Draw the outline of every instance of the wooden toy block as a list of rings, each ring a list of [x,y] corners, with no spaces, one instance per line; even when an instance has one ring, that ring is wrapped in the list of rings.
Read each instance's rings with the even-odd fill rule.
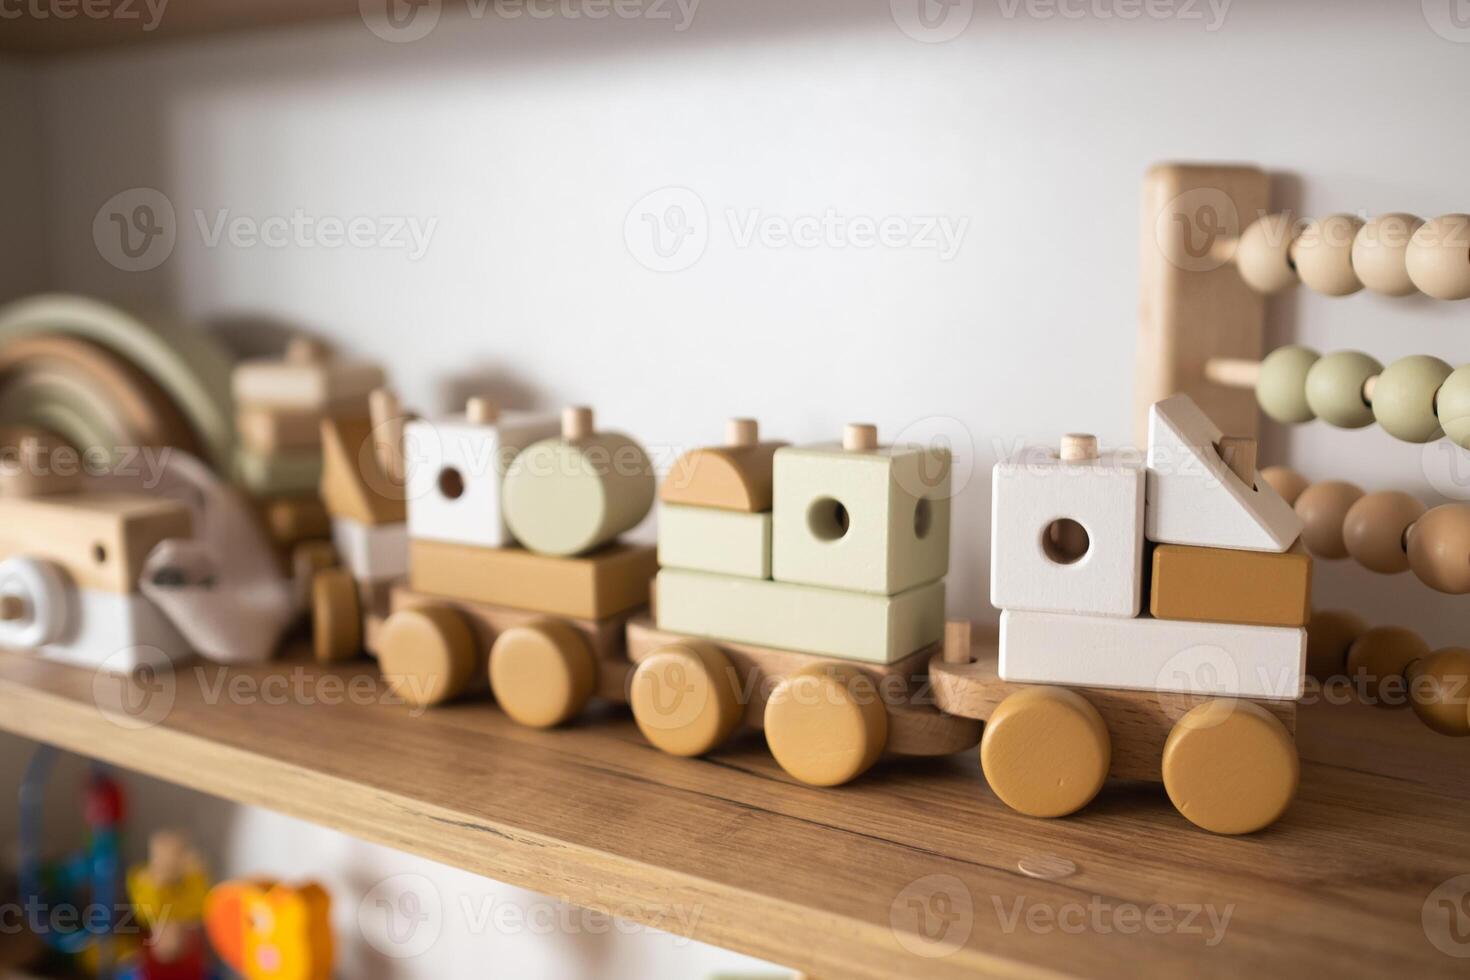
[[[326,538],[331,535],[331,519],[319,496],[314,494],[306,495],[276,497],[261,502],[260,508],[265,526],[273,541],[284,546],[308,540]]]
[[[1135,617],[1141,607],[1145,473],[1141,458],[1132,452],[1097,454],[1094,449],[1074,459],[1047,449],[1028,449],[996,465],[993,471],[991,604],[999,608]]]
[[[552,416],[523,413],[503,413],[472,421],[467,414],[433,422],[415,420],[405,426],[409,535],[415,539],[443,541],[497,548],[514,544],[502,514],[502,492],[505,473],[512,461],[525,447],[555,435],[559,430],[558,420]]]
[[[193,523],[188,509],[177,502],[139,495],[89,492],[40,497],[0,499],[0,559],[19,555],[56,563],[80,588],[121,594],[135,591],[145,560],[155,545],[167,539],[191,537]]]
[[[42,656],[87,667],[101,667],[112,673],[129,674],[144,668],[158,670],[192,657],[191,647],[171,621],[153,602],[141,595],[79,589],[69,599],[67,622],[53,641],[35,648]]]
[[[773,463],[775,451],[787,444],[780,442],[760,442],[757,425],[754,419],[732,419],[728,422],[726,444],[722,446],[695,449],[676,460],[660,487],[660,500],[665,504],[717,508],[748,513],[768,511],[772,508]]]
[[[498,549],[410,539],[409,581],[416,592],[502,606],[588,619],[600,619],[646,605],[652,579],[658,569],[654,547],[615,543],[583,557],[565,558],[543,555],[517,548]]]
[[[591,410],[579,407],[564,411],[561,437],[542,440],[524,450],[510,465],[504,481],[503,511],[507,525],[518,542],[527,548],[544,554],[564,556],[588,553],[638,524],[649,513],[655,490],[652,465],[642,447],[622,434],[594,431]]]
[[[951,457],[947,449],[906,446],[878,447],[872,427],[849,426],[843,443],[778,449],[774,458],[774,502],[772,560],[774,578],[782,582],[893,595],[942,579],[948,570],[949,550]]]
[[[658,565],[761,579],[771,578],[771,516],[770,512],[750,513],[707,507],[664,504],[660,509],[658,535]]]
[[[1280,552],[1287,550],[1301,535],[1302,520],[1258,472],[1249,484],[1234,473],[1216,448],[1225,436],[1187,396],[1177,395],[1154,404],[1150,414],[1145,534],[1151,542],[1207,547]]]
[[[54,437],[48,438],[43,435],[27,433],[20,436],[16,444],[0,446],[0,497],[20,497],[70,493],[80,488],[82,464],[81,456]]]
[[[1258,167],[1164,164],[1150,168],[1143,187],[1140,241],[1140,292],[1135,411],[1137,445],[1145,444],[1150,406],[1178,392],[1191,396],[1212,419],[1232,433],[1250,437],[1256,433],[1259,413],[1251,391],[1214,384],[1206,375],[1206,363],[1217,357],[1259,359],[1263,352],[1265,297],[1248,286],[1231,260],[1238,237],[1270,206],[1269,179]]]
[[[1305,627],[1310,617],[1312,561],[1302,550],[1280,553],[1159,545],[1153,550],[1149,610],[1154,618],[1279,627]]]
[[[283,359],[261,359],[245,361],[236,367],[232,376],[233,397],[237,405],[330,414],[364,414],[369,393],[385,384],[384,372],[376,364],[329,359],[321,349],[294,343]]]
[[[847,659],[888,663],[940,640],[943,630],[944,582],[932,582],[891,596],[662,568],[657,577],[657,615],[659,628],[716,639],[772,646]]]
[[[263,456],[242,449],[236,456],[236,469],[239,482],[255,496],[271,496],[307,493],[318,487],[322,474],[322,456],[318,453],[309,451]]]
[[[366,524],[347,518],[337,517],[332,520],[332,539],[343,567],[359,582],[378,582],[403,577],[409,570],[409,540],[405,524]]]
[[[268,455],[309,450],[319,451],[321,444],[321,413],[313,410],[287,410],[266,408],[257,406],[241,406],[236,413],[236,429],[240,442],[247,451],[260,455]]]
[[[321,422],[322,444],[320,494],[330,514],[370,525],[403,523],[406,519],[405,489],[401,481],[393,480],[383,467],[373,439],[373,424],[366,418],[328,418]]]
[[[1215,700],[1209,695],[1077,686],[1069,686],[1065,689],[1078,693],[1096,708],[1106,725],[1111,744],[1108,771],[1110,778],[1158,782],[1162,781],[1161,760],[1171,730],[1191,709]],[[1031,689],[1025,684],[1001,680],[998,669],[998,648],[994,636],[979,637],[971,648],[968,629],[963,631],[962,646],[953,647],[948,635],[943,654],[933,654],[928,668],[936,705],[947,714],[988,721],[999,706],[1015,693]],[[1298,706],[1293,700],[1254,701],[1282,723],[1288,732],[1295,732]]]
[[[1305,672],[1306,633],[1304,629],[1147,619],[1123,619],[1008,610],[1001,615],[1000,676],[1008,681],[1207,694],[1262,699],[1297,699],[1302,695]]]

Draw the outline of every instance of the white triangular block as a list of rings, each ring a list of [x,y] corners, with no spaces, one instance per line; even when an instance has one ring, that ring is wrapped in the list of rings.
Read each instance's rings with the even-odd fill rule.
[[[1215,447],[1225,435],[1188,396],[1178,394],[1154,404],[1150,409],[1147,460],[1146,535],[1149,540],[1162,543],[1244,550],[1284,552],[1299,538],[1303,524],[1291,506],[1257,474],[1253,487],[1236,478]]]

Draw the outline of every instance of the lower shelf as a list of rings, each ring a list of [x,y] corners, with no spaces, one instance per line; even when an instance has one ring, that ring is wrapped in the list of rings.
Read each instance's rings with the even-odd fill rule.
[[[1462,975],[1465,961],[1441,953],[1425,904],[1437,884],[1470,871],[1470,744],[1430,734],[1412,716],[1353,706],[1306,706],[1297,729],[1304,762],[1301,797],[1282,821],[1256,837],[1222,839],[1196,830],[1172,810],[1159,787],[1115,782],[1081,815],[1062,821],[1036,821],[1007,811],[984,786],[973,752],[940,760],[888,760],[850,787],[824,791],[791,782],[769,758],[758,735],[745,737],[705,761],[670,758],[647,746],[624,710],[597,712],[566,729],[544,732],[517,727],[484,701],[455,704],[417,716],[389,699],[369,662],[326,668],[295,659],[259,668],[183,667],[174,678],[127,690],[127,712],[118,715],[118,680],[20,654],[0,652],[0,728],[231,800],[269,808],[577,904],[604,907],[665,930],[689,924],[692,938],[773,960],[821,976],[938,977],[1047,972],[1085,975],[1289,973]]]

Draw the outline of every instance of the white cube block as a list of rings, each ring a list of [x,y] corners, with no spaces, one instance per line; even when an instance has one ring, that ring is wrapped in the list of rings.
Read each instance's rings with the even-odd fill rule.
[[[404,427],[408,532],[413,538],[502,548],[515,543],[501,513],[502,487],[506,470],[521,450],[534,443],[560,434],[560,420],[550,415],[507,412],[491,423],[470,422],[462,415],[435,421],[415,420]]]
[[[1147,539],[1160,543],[1232,549],[1285,552],[1301,534],[1302,522],[1291,506],[1257,474],[1253,486],[1248,486],[1230,470],[1216,448],[1224,434],[1189,397],[1177,394],[1150,407],[1149,430],[1146,526]]]
[[[337,517],[332,520],[332,538],[342,565],[355,580],[366,583],[374,583],[405,577],[408,571],[408,540],[407,525],[402,522],[376,525],[370,525],[347,518]]]
[[[1083,613],[1121,617],[1135,617],[1141,608],[1145,482],[1143,461],[1138,453],[1106,453],[1090,460],[1062,461],[1054,451],[1031,448],[997,464],[993,470],[991,603],[998,608]]]
[[[1006,610],[1001,617],[999,675],[1006,681],[1242,697],[1273,700],[1300,699],[1304,683],[1307,633],[1304,629],[1161,620],[1149,618],[1126,619]]]
[[[122,594],[79,588],[72,597],[72,613],[57,639],[38,648],[42,656],[64,662],[104,670],[111,673],[131,674],[141,669],[166,670],[193,655],[189,645],[166,615],[151,601],[139,593]]]

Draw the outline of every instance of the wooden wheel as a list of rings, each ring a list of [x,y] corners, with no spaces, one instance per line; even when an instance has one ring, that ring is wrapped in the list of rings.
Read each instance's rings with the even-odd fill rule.
[[[734,670],[725,654],[709,642],[694,640],[661,646],[638,665],[630,685],[630,706],[643,737],[662,751],[678,756],[697,756],[713,749],[732,734],[742,717]]]
[[[442,703],[463,692],[473,675],[475,663],[475,643],[469,627],[459,613],[448,607],[427,606],[400,610],[388,617],[379,632],[376,650],[382,674],[392,690],[408,704],[419,707]]]
[[[1178,720],[1167,739],[1162,760],[1163,780],[1170,799],[1182,815],[1201,828],[1220,834],[1245,834],[1264,828],[1280,817],[1292,800],[1299,780],[1299,758],[1292,736],[1276,718],[1256,703],[1217,698],[1197,706]]]
[[[362,648],[362,616],[356,583],[344,569],[332,568],[317,572],[312,579],[312,614],[313,648],[316,660],[322,664],[353,659]]]
[[[505,630],[494,642],[489,659],[489,678],[496,701],[513,720],[530,727],[545,728],[561,724],[579,713],[592,695],[597,680],[597,664],[583,636],[564,622],[547,619]]]
[[[888,713],[871,678],[857,668],[842,664],[818,664],[801,670],[784,679],[771,694],[764,715],[764,726],[769,748],[779,765],[794,778],[813,785],[837,786],[857,778],[877,761],[887,744]]]
[[[1035,817],[1059,817],[1075,812],[1091,801],[1105,783],[1111,763],[1111,741],[1101,714],[1084,696],[1062,687],[1028,687],[1013,693],[997,706],[986,721],[980,749],[981,764],[990,787],[1005,804],[1016,811]]]

